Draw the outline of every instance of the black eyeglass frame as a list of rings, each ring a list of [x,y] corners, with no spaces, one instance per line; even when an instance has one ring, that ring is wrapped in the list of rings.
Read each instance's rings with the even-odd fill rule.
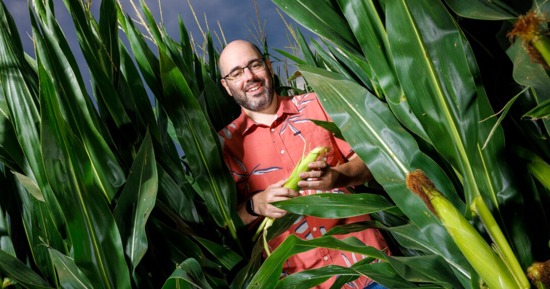
[[[245,67],[237,67],[231,70],[229,73],[222,77],[222,79],[233,81],[239,80],[244,74],[244,69],[247,68],[248,68],[250,72],[254,73],[254,69],[253,71],[250,66],[258,61],[261,61],[263,65],[262,69],[265,69],[266,67],[266,61],[265,57],[261,57],[261,58],[254,59],[249,62]],[[240,71],[239,70],[242,72],[240,77],[238,78],[233,78],[229,77],[229,75],[236,71]],[[255,70],[258,71],[260,70]]]

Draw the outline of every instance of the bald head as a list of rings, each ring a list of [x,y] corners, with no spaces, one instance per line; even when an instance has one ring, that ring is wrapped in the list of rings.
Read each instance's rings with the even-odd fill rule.
[[[248,60],[255,59],[264,57],[263,55],[258,47],[252,43],[244,40],[236,40],[229,43],[223,50],[220,55],[218,64],[221,76],[225,76],[235,68],[240,66],[239,62],[248,63]]]
[[[218,64],[221,76],[221,83],[224,87],[229,95],[242,107],[247,114],[255,120],[256,112],[263,113],[274,113],[277,109],[277,100],[274,96],[273,78],[271,66],[269,59],[265,59],[258,47],[248,41],[240,40],[235,40],[227,45],[221,53]],[[237,74],[236,77],[225,78],[229,73]]]

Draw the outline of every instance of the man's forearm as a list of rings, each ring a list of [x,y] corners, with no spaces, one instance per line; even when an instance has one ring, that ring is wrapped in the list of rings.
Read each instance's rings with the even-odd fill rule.
[[[339,173],[339,175],[335,183],[335,187],[344,187],[364,184],[369,181],[373,178],[372,174],[368,168],[362,160],[355,154],[349,161],[343,164],[331,168]]]

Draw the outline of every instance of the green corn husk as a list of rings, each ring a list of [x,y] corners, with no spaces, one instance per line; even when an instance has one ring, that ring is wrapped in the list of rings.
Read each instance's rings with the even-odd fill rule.
[[[493,242],[496,246],[495,250],[501,259],[512,273],[514,278],[520,286],[517,288],[530,288],[530,285],[526,275],[518,261],[513,251],[497,223],[481,196],[477,196],[472,203],[471,208],[479,217]]]
[[[316,160],[320,157],[323,156],[327,153],[329,149],[328,147],[318,146],[309,152],[307,156],[302,158],[296,166],[291,174],[285,183],[284,187],[296,191],[301,190],[297,183],[302,179],[298,176],[303,172],[309,171],[308,164]],[[253,239],[255,240],[260,233],[263,233],[263,240],[264,248],[268,256],[270,255],[270,251],[268,245],[266,237],[267,235],[267,231],[274,221],[274,219],[269,217],[265,217],[258,229]]]
[[[318,146],[309,152],[309,153],[306,157],[301,159],[300,161],[294,169],[292,173],[289,177],[284,186],[285,187],[297,191],[300,189],[297,183],[301,180],[299,176],[302,172],[305,172],[309,170],[308,165],[310,163],[317,160],[319,157],[324,156],[328,151],[328,147]]]
[[[417,170],[408,174],[406,180],[407,187],[424,201],[428,207],[440,220],[465,257],[489,288],[495,289],[522,288],[516,282],[511,273],[504,263],[491,248],[483,238],[460,212],[437,190],[433,184],[422,171]]]

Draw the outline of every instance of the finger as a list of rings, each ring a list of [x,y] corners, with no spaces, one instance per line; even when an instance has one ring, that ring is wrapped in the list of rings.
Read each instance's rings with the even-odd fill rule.
[[[276,196],[272,198],[271,197],[270,203],[281,201],[284,201],[294,198],[294,196],[286,195],[282,196]]]
[[[284,179],[280,180],[277,182],[269,186],[270,188],[274,188],[283,187],[287,179]]]
[[[324,161],[318,161],[312,162],[307,166],[311,169],[316,170],[323,170],[329,167],[326,161],[322,160]]]
[[[281,188],[275,188],[271,190],[272,194],[270,195],[273,197],[295,197],[297,194],[297,192],[293,190],[283,187]]]
[[[297,184],[303,189],[315,189],[322,188],[323,186],[323,180],[321,179],[316,179],[314,180],[301,181]]]
[[[286,213],[286,211],[282,210],[278,211],[271,212],[271,214],[269,214],[269,217],[274,218],[279,218],[283,217]]]

